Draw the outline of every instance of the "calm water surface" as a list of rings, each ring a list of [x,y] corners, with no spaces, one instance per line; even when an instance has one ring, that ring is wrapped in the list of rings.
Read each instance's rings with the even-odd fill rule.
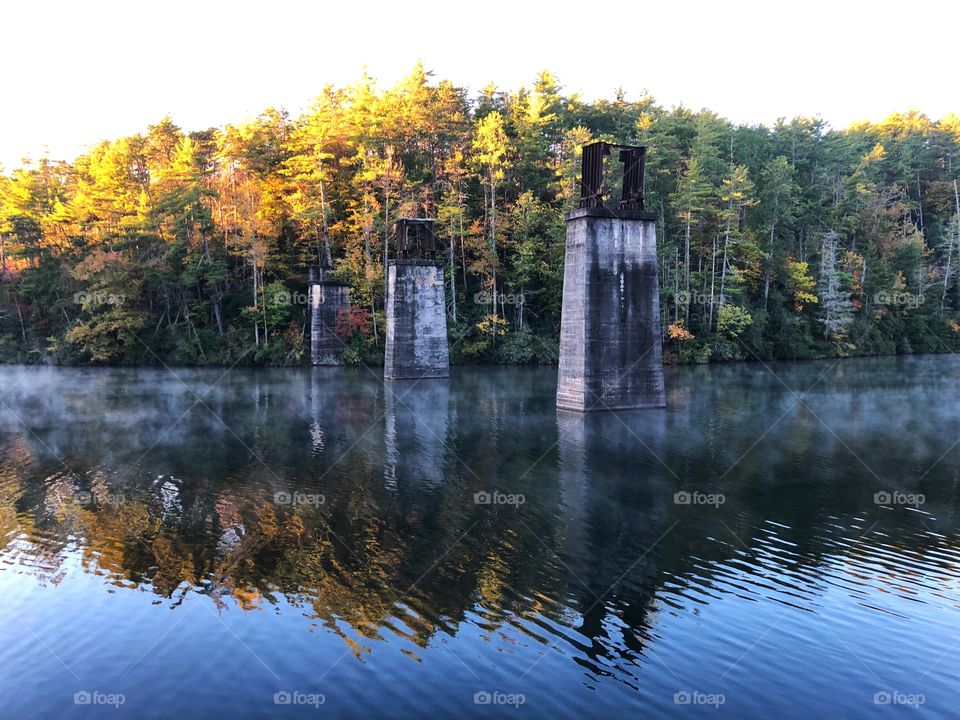
[[[451,380],[384,384],[365,370],[103,370],[0,367],[0,718],[373,717],[954,717],[960,706],[960,533],[957,522],[960,439],[960,363],[952,356],[668,369],[668,410],[575,415],[554,411],[555,369],[455,368]]]

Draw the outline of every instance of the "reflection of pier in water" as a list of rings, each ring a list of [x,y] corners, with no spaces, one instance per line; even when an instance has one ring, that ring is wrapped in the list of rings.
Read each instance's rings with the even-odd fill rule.
[[[311,451],[313,456],[321,460],[328,470],[346,453],[356,448],[363,450],[372,449],[377,441],[377,433],[371,430],[378,416],[381,397],[380,388],[370,383],[357,371],[352,372],[330,367],[314,367],[309,378],[310,413],[309,424]]]
[[[669,471],[658,461],[666,452],[666,428],[663,410],[586,414],[562,411],[557,414],[563,545],[564,560],[570,571],[570,590],[577,598],[576,608],[582,613],[578,630],[590,642],[581,649],[592,662],[618,652],[608,643],[611,630],[607,617],[614,612],[623,620],[617,624],[626,653],[642,653],[651,620],[648,616],[661,579],[663,549],[658,543],[670,529],[671,515],[667,502],[672,485]],[[647,462],[631,468],[618,461],[618,453],[639,448],[649,456]]]
[[[385,413],[384,422],[385,454],[384,477],[387,486],[395,490],[400,486],[413,487],[429,491],[438,487],[444,482],[450,411],[449,381],[441,379],[429,382],[411,381],[392,381],[385,384]]]

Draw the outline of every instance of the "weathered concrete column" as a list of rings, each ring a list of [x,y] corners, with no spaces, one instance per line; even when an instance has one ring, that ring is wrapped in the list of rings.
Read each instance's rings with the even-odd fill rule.
[[[566,248],[562,306],[557,407],[577,411],[665,407],[660,323],[655,221],[654,213],[632,210],[612,211],[604,207],[576,209],[567,216]]]
[[[386,313],[386,341],[384,375],[386,379],[449,377],[449,363],[445,297],[442,261],[418,259],[414,260],[397,259],[389,261]]]
[[[311,315],[311,357],[313,365],[340,365],[344,344],[336,334],[338,317],[341,309],[350,307],[349,284],[331,278],[325,268],[312,266],[309,270],[309,292]]]

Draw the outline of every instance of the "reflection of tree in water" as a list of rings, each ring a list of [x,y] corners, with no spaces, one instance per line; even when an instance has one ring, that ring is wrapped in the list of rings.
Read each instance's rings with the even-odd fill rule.
[[[499,555],[513,546],[508,515],[491,513],[473,503],[474,484],[444,483],[445,472],[458,477],[463,470],[444,445],[446,408],[435,409],[438,389],[388,402],[367,386],[340,385],[327,395],[308,430],[313,438],[322,425],[324,443],[314,447],[313,466],[284,451],[302,446],[302,414],[290,413],[289,394],[277,400],[252,383],[243,413],[230,406],[232,393],[225,393],[213,409],[231,418],[232,427],[270,466],[270,470],[228,441],[200,446],[195,438],[210,438],[211,424],[201,433],[175,434],[178,447],[159,444],[144,466],[175,470],[158,476],[143,469],[103,471],[80,425],[61,424],[49,431],[69,468],[47,476],[43,448],[48,438],[20,440],[19,457],[4,467],[32,468],[36,473],[6,478],[3,496],[8,542],[15,529],[31,542],[35,568],[49,566],[50,573],[78,549],[86,569],[103,575],[119,586],[148,585],[159,595],[181,599],[189,592],[205,593],[220,605],[230,598],[247,610],[284,596],[295,604],[312,606],[316,621],[347,638],[341,626],[347,622],[361,638],[378,638],[385,626],[423,646],[439,628],[454,633],[465,612],[512,573],[515,564]],[[320,506],[283,507],[271,501],[280,490],[325,495],[327,502]],[[389,483],[383,463],[370,460],[384,456],[384,421],[378,417],[387,411],[393,427],[388,454],[394,460]],[[86,507],[73,501],[76,491],[89,492],[94,503]],[[193,472],[184,457],[196,457],[202,472]],[[284,412],[270,413],[271,402]],[[540,552],[531,538],[532,556]],[[22,457],[25,448],[36,460]],[[122,494],[123,503],[108,501]]]
[[[845,522],[854,515],[883,535],[887,547],[917,553],[941,550],[941,540],[895,513],[865,507],[864,494],[872,495],[874,478],[852,477],[843,469],[848,451],[839,443],[827,446],[808,418],[794,414],[779,423],[769,448],[757,448],[733,473],[720,477],[748,447],[717,426],[717,416],[748,417],[760,428],[770,426],[784,412],[783,398],[759,398],[748,408],[728,394],[674,397],[671,402],[686,413],[555,414],[541,374],[512,371],[513,382],[483,382],[474,374],[421,387],[379,386],[360,376],[342,376],[321,372],[286,375],[281,383],[260,375],[219,390],[209,405],[230,423],[229,431],[202,407],[184,420],[189,430],[169,433],[140,463],[98,444],[123,432],[104,421],[95,432],[82,418],[61,422],[42,425],[36,437],[19,431],[5,434],[0,479],[0,562],[13,562],[47,582],[57,582],[73,557],[117,587],[146,587],[179,605],[192,592],[248,611],[283,601],[304,609],[317,625],[341,637],[360,655],[389,632],[424,648],[438,632],[455,635],[468,614],[490,634],[522,632],[541,643],[574,645],[574,659],[593,675],[635,676],[658,612],[674,612],[689,602],[683,593],[694,586],[709,593],[715,569],[740,564],[760,581],[811,591],[821,582],[817,571],[836,557],[871,552]],[[676,507],[672,494],[681,487],[726,493],[720,510]],[[953,498],[924,487],[941,533],[953,531]],[[477,506],[474,493],[495,490],[527,496],[520,508]],[[323,505],[282,506],[272,500],[278,491],[325,496]],[[767,551],[771,517],[789,551]],[[910,571],[892,561],[878,573],[893,583]],[[846,413],[855,428],[869,423],[853,404],[830,411]],[[83,507],[73,501],[77,490],[89,491],[95,502]],[[41,442],[57,449],[67,468],[49,459]],[[104,401],[118,418],[127,405],[117,399]],[[131,444],[140,455],[155,441],[144,437]],[[172,402],[170,423],[184,410]],[[801,471],[814,458],[817,473]],[[576,627],[562,635],[555,625]]]

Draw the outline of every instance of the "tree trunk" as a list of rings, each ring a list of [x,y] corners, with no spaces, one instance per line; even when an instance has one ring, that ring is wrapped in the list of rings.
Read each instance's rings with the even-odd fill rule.
[[[461,206],[459,221],[460,246],[461,254],[461,260],[463,283],[463,287],[466,294],[468,290],[467,272],[464,243],[463,216],[463,210]]]
[[[491,197],[491,243],[492,257],[493,297],[493,304],[492,308],[494,317],[498,317],[498,311],[497,304],[498,300],[497,295],[497,275],[496,271],[497,261],[496,219],[496,200],[494,179],[491,171],[490,185]]]
[[[21,329],[22,340],[25,348],[27,343],[27,339],[25,331],[25,326],[20,305],[20,300],[19,295],[15,295],[15,303],[17,310],[19,321]]]
[[[674,265],[677,269],[674,278],[674,294],[675,316],[674,321],[680,320],[679,319],[680,289],[679,288],[680,275],[679,266],[679,252],[675,247],[675,254]]]
[[[385,299],[387,294],[388,282],[389,238],[389,185],[385,180],[384,187],[384,237],[383,252],[384,278],[383,293]],[[389,174],[389,165],[387,171]]]
[[[332,256],[330,244],[326,206],[325,185],[322,178],[319,183],[319,187],[321,200],[321,215],[323,231],[323,247],[326,263],[330,267],[332,267]],[[322,171],[322,159],[318,163]]]
[[[269,339],[268,334],[268,324],[266,304],[266,296],[261,304],[263,316],[264,334],[264,343],[267,343]],[[263,292],[264,281],[263,278],[263,272],[261,269],[260,276],[260,282],[261,292]]]
[[[452,321],[456,324],[457,319],[455,271],[454,237],[454,234],[451,232],[449,239],[449,243],[450,259],[449,263],[450,267],[450,281],[452,305]]]
[[[723,257],[721,271],[721,282],[719,298],[719,308],[722,309],[725,304],[725,281],[727,273],[728,261],[728,253],[730,238],[730,234],[731,230],[730,225],[730,221],[728,218],[723,249]]]
[[[919,224],[919,228],[923,231],[924,225],[922,201],[920,175],[918,170],[917,175],[918,206]]]
[[[689,300],[690,286],[690,247],[691,225],[691,213],[688,209],[685,233],[684,268],[684,287],[688,300],[685,306],[685,323],[689,328],[689,310],[690,304]]]
[[[713,313],[715,293],[715,264],[717,252],[717,236],[715,236],[713,240],[711,272],[710,299],[708,325],[711,329],[713,326]]]
[[[364,238],[364,251],[368,274],[372,269],[372,255],[370,241],[372,219],[369,222],[365,220]],[[371,281],[370,286],[370,303],[371,317],[373,324],[373,332],[375,345],[379,346],[377,323],[376,322],[374,285]],[[369,205],[365,198],[364,207],[366,218],[373,218],[366,214],[369,210]]]
[[[779,204],[779,195],[776,195],[774,201],[774,207],[769,240],[768,262],[765,274],[764,295],[764,309],[766,310],[768,306],[768,302],[769,290],[772,272],[772,268],[769,263],[772,261],[774,253],[775,231],[777,224]]]
[[[253,296],[255,315],[259,308],[256,260],[255,250],[252,254],[253,274]],[[255,318],[254,322],[255,336],[255,345],[259,346],[260,342],[259,321]]]
[[[956,229],[948,235],[948,249],[947,260],[941,297],[940,310],[940,316],[943,316],[945,309],[945,304],[951,270],[952,252],[954,240],[954,232],[956,233],[958,242],[960,242],[960,192],[958,192],[958,186],[956,178],[953,183],[955,194],[955,207],[956,205],[955,225]]]
[[[221,310],[221,300],[219,292],[219,288],[216,287],[214,305],[214,313],[219,336],[224,336],[224,331]]]

